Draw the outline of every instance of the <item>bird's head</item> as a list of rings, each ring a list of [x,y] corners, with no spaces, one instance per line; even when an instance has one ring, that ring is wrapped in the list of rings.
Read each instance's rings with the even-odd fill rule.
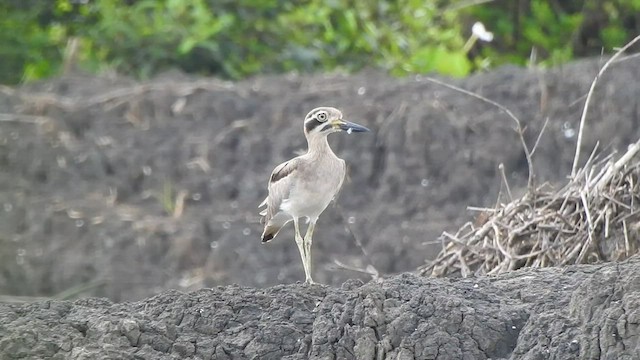
[[[319,107],[310,111],[305,118],[304,127],[305,135],[310,136],[325,136],[334,132],[344,131],[350,134],[352,132],[367,132],[371,130],[363,126],[347,121],[342,118],[342,114],[338,109],[331,107]]]

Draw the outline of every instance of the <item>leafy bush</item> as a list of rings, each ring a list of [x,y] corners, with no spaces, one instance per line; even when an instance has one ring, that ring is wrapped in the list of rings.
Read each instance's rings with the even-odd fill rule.
[[[614,48],[622,46],[640,33],[640,21],[638,17],[640,10],[640,0],[596,0],[574,1],[526,0],[513,1],[508,0],[498,0],[481,6],[471,7],[468,12],[469,16],[491,25],[491,29],[495,34],[496,41],[483,47],[482,55],[492,59],[494,64],[507,63],[527,64],[533,52],[541,64],[555,64],[567,61],[575,57],[582,57],[598,55],[603,51],[608,52]]]
[[[174,64],[189,71],[216,74],[231,78],[239,78],[262,72],[327,70],[343,67],[349,70],[356,70],[366,66],[379,66],[396,73],[438,71],[453,75],[466,75],[470,69],[470,63],[461,51],[463,41],[455,14],[445,12],[432,1],[401,0],[392,2],[352,1],[348,4],[318,0],[294,5],[290,1],[267,0],[262,1],[196,0],[188,2],[177,0],[158,1],[141,0],[128,7],[123,1],[97,0],[93,3],[101,15],[97,24],[86,35],[92,42],[94,52],[104,54],[106,60],[123,72],[139,72],[145,75]]]
[[[123,73],[145,77],[169,67],[178,67],[188,71],[236,79],[263,72],[330,70],[338,68],[356,70],[366,67],[382,67],[396,74],[434,71],[457,76],[467,75],[472,66],[462,49],[463,43],[457,13],[443,10],[436,0],[363,1],[335,2],[315,0],[297,4],[281,0],[162,0],[93,0],[86,3],[68,0],[56,0],[54,10],[41,6],[38,10],[14,7],[10,13],[14,22],[35,25],[36,32],[18,31],[14,40],[24,44],[24,51],[14,56],[15,64],[24,63],[23,73],[26,79],[49,75],[61,67],[66,38],[73,36],[81,40],[79,60],[84,67],[93,70],[111,67]],[[36,72],[27,70],[46,63],[49,67]],[[16,23],[6,23],[3,28],[17,29]],[[28,53],[28,48],[44,56],[39,58]],[[49,60],[41,64],[41,58]]]
[[[219,32],[231,25],[231,17],[227,15],[213,15],[203,0],[182,1],[178,0],[159,1],[147,0],[138,1],[131,5],[122,0],[94,0],[90,6],[92,13],[97,15],[96,23],[82,29],[80,35],[85,41],[86,49],[94,55],[95,64],[108,64],[123,73],[147,76],[163,69],[176,66],[181,67],[189,71],[207,70],[214,73],[221,71],[211,64],[222,63],[223,57],[215,38]],[[199,62],[200,66],[194,66],[193,62]]]
[[[22,7],[13,6],[4,2],[0,3],[0,27],[0,82],[7,83],[16,83],[24,78],[29,79],[44,77],[54,74],[57,69],[50,59],[55,59],[59,62],[60,39],[55,29],[42,25],[39,16],[45,8],[36,1],[25,1]]]
[[[0,20],[0,82],[11,83],[49,76],[74,63],[90,71],[100,71],[108,68],[139,77],[147,77],[165,69],[177,67],[185,71],[236,79],[260,73],[274,73],[290,71],[325,71],[337,69],[356,71],[365,67],[378,67],[400,76],[411,73],[437,72],[455,76],[463,76],[491,61],[495,64],[507,62],[525,64],[533,47],[544,63],[554,63],[620,46],[640,31],[636,15],[640,9],[640,0],[571,1],[531,0],[499,0],[459,9],[442,0],[349,0],[345,1],[313,0],[298,2],[274,0],[54,0],[47,2],[35,0],[5,0],[0,5],[3,16]],[[496,34],[495,41],[478,50],[470,48],[468,41],[470,24],[480,19]]]

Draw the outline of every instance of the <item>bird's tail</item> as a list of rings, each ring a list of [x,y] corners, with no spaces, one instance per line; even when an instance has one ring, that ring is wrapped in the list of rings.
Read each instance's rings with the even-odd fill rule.
[[[261,238],[263,243],[271,241],[279,232],[283,226],[287,223],[293,219],[289,216],[282,213],[278,213],[266,223],[263,233]]]
[[[277,235],[281,228],[277,228],[272,226],[265,226],[265,228],[262,234],[262,242],[265,243],[270,241]]]

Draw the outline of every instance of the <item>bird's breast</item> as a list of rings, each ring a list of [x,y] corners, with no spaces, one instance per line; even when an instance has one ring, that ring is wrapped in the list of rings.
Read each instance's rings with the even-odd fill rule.
[[[344,174],[344,170],[340,159],[335,161],[319,162],[315,164],[310,163],[300,172],[300,176],[293,185],[288,198],[282,204],[280,208],[295,217],[306,217],[317,218],[326,208],[339,190]]]

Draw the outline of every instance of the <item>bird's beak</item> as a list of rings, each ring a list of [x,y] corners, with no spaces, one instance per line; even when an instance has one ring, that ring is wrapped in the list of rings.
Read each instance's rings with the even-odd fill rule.
[[[340,130],[348,132],[349,134],[352,132],[369,132],[370,130],[364,126],[340,119],[341,120],[337,120],[333,123],[333,127]]]

